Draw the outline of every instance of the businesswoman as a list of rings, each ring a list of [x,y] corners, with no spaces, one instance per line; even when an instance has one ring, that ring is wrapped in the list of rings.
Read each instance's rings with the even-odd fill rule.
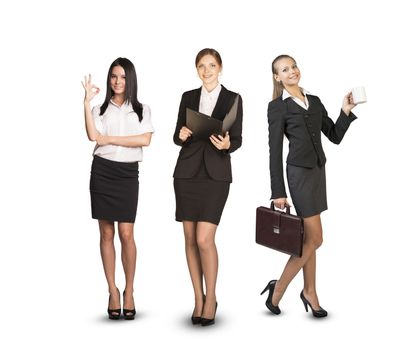
[[[122,250],[122,264],[124,269],[126,282],[123,297],[123,312],[124,318],[130,320],[134,319],[136,313],[133,295],[133,289],[136,261],[136,247],[134,239],[134,224],[136,216],[138,199],[138,164],[143,158],[142,147],[149,146],[154,129],[151,122],[150,111],[148,106],[139,102],[137,98],[137,80],[135,68],[131,61],[126,58],[118,58],[111,65],[108,72],[106,97],[102,105],[95,106],[91,111],[90,101],[98,94],[99,90],[91,81],[91,76],[85,78],[83,84],[85,90],[84,109],[86,130],[89,140],[96,142],[91,170],[90,187],[92,218],[97,219],[99,223],[100,239],[100,250],[109,292],[108,313],[110,319],[119,319],[121,314],[120,293],[115,282],[115,256],[114,237],[115,231],[114,222],[117,222],[118,231]]]
[[[218,257],[215,242],[215,235],[229,191],[229,187],[232,180],[230,154],[239,148],[242,142],[242,101],[239,95],[238,107],[235,121],[229,131],[224,135],[213,135],[207,138],[198,138],[186,125],[186,108],[201,112],[222,121],[233,105],[237,94],[228,90],[219,83],[219,76],[222,70],[222,60],[218,52],[213,49],[205,48],[197,54],[195,62],[198,75],[202,82],[202,87],[186,92],[182,95],[176,127],[173,138],[176,145],[182,146],[179,155],[174,172],[174,186],[176,201],[176,221],[182,221],[184,230],[186,257],[195,296],[195,307],[191,317],[192,323],[207,326],[214,323],[217,306],[216,293],[216,281],[218,269]],[[205,284],[205,292],[203,285],[203,276]]]
[[[351,123],[357,118],[351,111],[354,107],[351,93],[345,95],[339,117],[335,123],[329,118],[326,110],[318,97],[311,94],[299,86],[301,74],[295,60],[287,55],[280,55],[272,63],[273,82],[274,86],[273,99],[268,106],[271,189],[275,206],[282,209],[289,204],[287,198],[283,175],[283,137],[287,136],[289,143],[289,151],[286,162],[286,168],[289,191],[294,205],[298,214],[304,218],[304,230],[305,234],[302,257],[290,257],[279,279],[270,281],[261,294],[269,290],[266,306],[273,314],[281,314],[278,305],[291,281],[302,268],[303,270],[304,286],[300,296],[306,310],[310,307],[314,317],[327,317],[327,312],[320,306],[315,285],[316,261],[316,250],[322,243],[322,228],[320,214],[327,209],[325,165],[326,160],[321,143],[321,131],[332,143],[339,144]]]

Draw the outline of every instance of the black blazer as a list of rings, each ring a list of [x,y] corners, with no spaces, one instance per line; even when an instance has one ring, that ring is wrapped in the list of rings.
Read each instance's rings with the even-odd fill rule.
[[[242,143],[242,98],[239,96],[238,110],[236,119],[229,132],[231,145],[229,150],[220,151],[208,140],[202,140],[194,138],[194,134],[183,143],[179,138],[179,133],[181,128],[186,125],[186,107],[198,111],[201,93],[201,88],[193,90],[183,93],[180,105],[177,122],[173,138],[175,144],[182,146],[173,174],[174,178],[192,178],[197,174],[203,161],[210,177],[215,180],[232,182],[232,174],[231,169],[230,154],[240,147]],[[227,90],[223,85],[211,117],[223,120],[225,116],[229,111],[233,104],[237,93]]]
[[[325,108],[317,96],[307,95],[309,106],[308,111],[300,106],[291,98],[282,99],[282,96],[270,102],[268,106],[269,139],[271,187],[272,192],[271,199],[287,197],[285,187],[283,173],[283,134],[289,139],[289,152],[286,162],[291,165],[310,168],[317,166],[322,166],[326,163],[326,159],[321,142],[321,131],[332,142],[336,144],[340,143],[352,121],[358,118],[352,113],[348,116],[341,110],[340,114],[335,124],[329,117]]]

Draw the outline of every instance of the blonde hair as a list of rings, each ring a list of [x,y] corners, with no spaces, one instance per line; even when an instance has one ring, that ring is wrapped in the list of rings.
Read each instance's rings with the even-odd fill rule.
[[[272,64],[272,68],[273,90],[273,94],[272,98],[273,100],[277,98],[282,95],[284,88],[284,86],[282,82],[275,79],[275,75],[278,74],[278,73],[275,66],[278,61],[285,58],[288,58],[292,60],[296,63],[296,60],[292,57],[288,55],[285,54],[277,56],[273,61]]]

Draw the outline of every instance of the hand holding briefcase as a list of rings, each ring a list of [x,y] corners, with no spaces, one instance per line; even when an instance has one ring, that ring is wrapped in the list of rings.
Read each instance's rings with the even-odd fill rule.
[[[303,218],[290,213],[290,207],[286,207],[286,213],[275,209],[273,201],[269,209],[261,206],[256,209],[256,243],[287,254],[301,257],[302,253],[303,240],[304,236],[304,225]]]

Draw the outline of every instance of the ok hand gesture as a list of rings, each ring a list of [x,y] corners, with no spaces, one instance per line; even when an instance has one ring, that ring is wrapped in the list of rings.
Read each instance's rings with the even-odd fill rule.
[[[85,90],[85,102],[89,102],[98,94],[100,90],[96,85],[92,84],[91,79],[91,74],[89,74],[87,78],[85,75],[84,79],[84,83],[82,80],[82,84]]]

